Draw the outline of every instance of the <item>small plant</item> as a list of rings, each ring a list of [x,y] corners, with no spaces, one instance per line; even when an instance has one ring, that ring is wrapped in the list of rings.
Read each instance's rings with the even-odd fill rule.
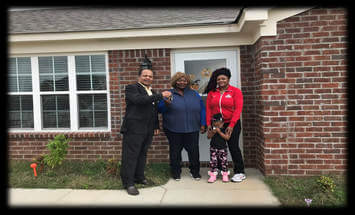
[[[337,186],[333,183],[335,182],[330,178],[325,176],[320,176],[320,177],[317,181],[317,182],[320,186],[323,192],[329,191],[334,192],[335,186]]]
[[[116,174],[117,176],[121,165],[121,161],[119,161],[115,159],[109,159],[107,163],[106,170],[108,174],[116,176]]]
[[[69,139],[68,139],[62,134],[55,136],[54,140],[50,141],[48,145],[47,143],[47,148],[50,150],[49,154],[44,155],[44,163],[53,169],[55,166],[60,165],[61,165],[63,160],[64,160],[67,153],[68,143],[71,140]]]
[[[38,156],[32,160],[39,166],[39,171],[41,174],[44,170],[45,163],[44,160],[44,154],[43,154],[39,156]]]

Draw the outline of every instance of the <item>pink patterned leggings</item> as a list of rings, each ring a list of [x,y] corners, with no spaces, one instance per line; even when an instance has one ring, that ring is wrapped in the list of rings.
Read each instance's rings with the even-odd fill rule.
[[[227,172],[228,170],[227,166],[228,164],[227,158],[228,154],[228,153],[227,149],[218,149],[211,147],[210,148],[210,167],[212,172],[216,172],[217,171],[219,166],[218,164],[220,164],[220,167],[222,171]]]

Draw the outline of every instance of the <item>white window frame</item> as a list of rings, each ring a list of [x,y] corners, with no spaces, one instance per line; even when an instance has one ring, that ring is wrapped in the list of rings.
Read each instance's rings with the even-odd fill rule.
[[[18,55],[14,56],[10,56],[10,58],[21,57],[31,57],[32,83],[32,92],[19,93],[19,92],[8,93],[8,95],[33,95],[34,128],[9,128],[9,132],[111,132],[111,113],[109,75],[108,52],[86,52],[84,53],[66,53],[44,54]],[[106,83],[106,90],[80,91],[77,90],[76,85],[75,57],[80,55],[105,55]],[[39,72],[38,57],[45,57],[48,56],[67,56],[69,91],[43,92],[40,91],[40,83]],[[79,115],[78,94],[107,94],[107,127],[91,128],[79,128]],[[57,95],[59,94],[65,94],[69,95],[70,108],[69,106],[70,114],[70,128],[42,128],[42,119],[41,108],[42,110],[41,99],[41,95]]]

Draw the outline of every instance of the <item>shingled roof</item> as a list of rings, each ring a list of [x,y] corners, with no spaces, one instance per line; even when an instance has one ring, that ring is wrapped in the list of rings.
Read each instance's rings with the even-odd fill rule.
[[[217,24],[223,24],[230,23],[236,20],[242,8],[224,8],[220,7],[214,8],[210,7],[206,8],[141,8],[105,8],[47,8],[27,10],[9,10],[9,34],[37,33],[64,32],[97,31],[109,30],[132,29],[166,27],[198,25]]]

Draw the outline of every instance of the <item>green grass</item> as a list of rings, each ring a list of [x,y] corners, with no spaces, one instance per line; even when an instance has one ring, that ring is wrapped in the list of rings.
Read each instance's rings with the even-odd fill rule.
[[[346,183],[345,176],[339,175],[325,175],[332,179],[335,185],[334,193],[327,189],[323,190],[321,185],[317,181],[321,176],[307,176],[303,177],[285,176],[267,176],[264,181],[271,189],[273,193],[279,200],[283,207],[308,207],[304,199],[312,199],[310,207],[345,207],[347,203],[346,202]]]
[[[43,172],[39,172],[39,167],[37,167],[37,177],[34,176],[33,169],[29,167],[32,162],[28,161],[15,161],[13,160],[9,162],[9,170],[8,183],[10,188],[45,188],[56,189],[60,188],[75,189],[123,189],[122,183],[119,174],[119,167],[116,174],[109,174],[107,171],[108,162],[100,160],[98,161],[64,161],[62,165],[53,169],[46,167]],[[149,183],[148,185],[137,185],[137,188],[156,186],[165,184],[169,179],[169,168],[168,164],[163,163],[161,164],[148,164],[146,167],[145,175]]]

